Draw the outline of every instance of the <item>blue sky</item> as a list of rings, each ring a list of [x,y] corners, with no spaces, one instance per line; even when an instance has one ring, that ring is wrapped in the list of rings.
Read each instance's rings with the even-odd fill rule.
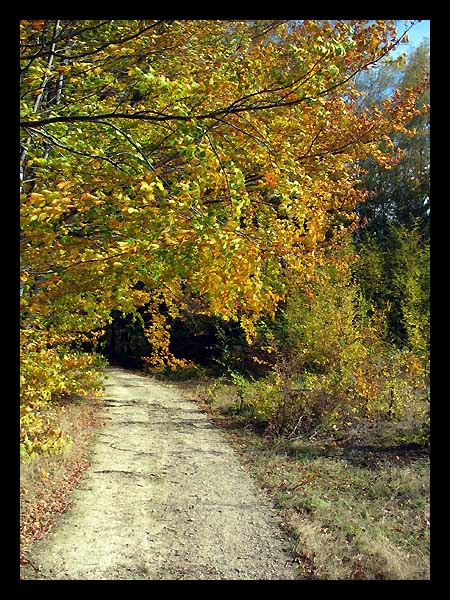
[[[402,45],[402,51],[410,51],[419,46],[424,39],[426,38],[430,39],[430,20],[422,20],[421,22],[414,25],[411,29],[408,34],[409,38],[409,44],[405,45]],[[400,21],[398,25],[398,32],[402,32],[403,30],[402,26],[404,22]]]

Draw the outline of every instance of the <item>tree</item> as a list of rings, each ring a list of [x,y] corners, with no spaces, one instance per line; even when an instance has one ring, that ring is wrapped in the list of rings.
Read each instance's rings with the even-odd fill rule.
[[[386,337],[402,348],[406,346],[427,357],[429,346],[429,246],[430,226],[430,128],[429,111],[413,118],[408,126],[416,135],[410,136],[400,133],[393,133],[391,142],[403,151],[403,158],[389,170],[384,169],[369,159],[364,165],[365,173],[360,184],[369,192],[366,201],[357,208],[360,218],[365,221],[365,226],[357,231],[355,237],[361,258],[357,270],[357,276],[365,295],[375,308],[385,312],[387,321]],[[369,91],[366,102],[381,102],[385,92],[394,86],[401,90],[414,85],[425,76],[429,76],[429,43],[425,42],[412,53],[404,64],[397,65],[389,64],[379,68],[376,77],[365,76],[358,86]],[[425,106],[429,101],[429,89],[425,88],[417,100],[417,106]]]
[[[367,301],[371,304],[373,310],[383,312],[387,321],[384,336],[386,340],[400,347],[407,347],[421,355],[427,360],[429,352],[430,334],[430,308],[429,304],[430,290],[430,248],[428,243],[424,243],[420,229],[408,229],[405,225],[389,224],[384,231],[382,236],[371,235],[366,237],[358,246],[359,259],[354,270],[355,276]]]
[[[398,132],[391,135],[391,143],[401,150],[403,155],[400,161],[390,169],[384,169],[373,160],[365,161],[362,166],[366,171],[361,184],[368,192],[367,200],[357,208],[361,218],[366,222],[363,237],[368,233],[382,235],[388,225],[399,224],[411,229],[419,228],[424,240],[429,240],[430,195],[429,183],[430,177],[430,111],[425,111],[410,121],[408,128],[414,132],[413,136]],[[404,63],[388,63],[378,68],[375,75],[366,74],[359,79],[358,86],[365,94],[365,104],[381,103],[386,94],[395,89],[401,90],[415,85],[425,77],[429,77],[429,42],[425,41],[408,58]],[[430,102],[429,88],[427,86],[417,100],[417,105],[422,108]]]
[[[407,132],[406,123],[420,112],[414,107],[421,86],[387,98],[382,106],[360,111],[354,76],[381,61],[398,42],[393,21],[299,22],[286,21],[23,20],[21,24],[21,285],[23,356],[29,367],[24,382],[24,397],[32,397],[32,374],[53,352],[52,360],[66,361],[58,382],[49,377],[46,396],[69,388],[62,372],[87,368],[86,358],[72,353],[74,345],[100,335],[113,309],[136,314],[139,306],[146,305],[152,322],[147,332],[158,357],[168,351],[166,315],[176,316],[182,308],[227,319],[239,319],[250,339],[256,320],[263,314],[272,314],[287,292],[290,281],[308,281],[327,247],[337,242],[353,225],[356,205],[364,198],[353,172],[354,164],[370,156],[386,165],[396,162],[396,155],[386,143],[393,131]]]

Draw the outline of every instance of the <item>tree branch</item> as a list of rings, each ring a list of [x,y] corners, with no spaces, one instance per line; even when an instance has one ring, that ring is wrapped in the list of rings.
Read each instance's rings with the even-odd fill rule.
[[[225,107],[201,114],[178,115],[164,113],[152,110],[141,111],[134,113],[121,113],[115,112],[96,115],[63,115],[34,120],[20,121],[20,126],[24,128],[36,128],[53,123],[64,122],[68,123],[77,122],[96,122],[106,119],[118,119],[159,122],[164,121],[182,121],[214,119],[224,115],[278,108],[287,108],[298,105],[310,99],[308,93],[288,101],[279,100],[263,103],[257,103],[241,105],[243,101],[255,96],[284,89],[288,89],[288,85],[277,88],[263,90],[241,97]],[[383,56],[370,61],[359,67],[348,76],[327,88],[316,94],[315,98],[323,96],[344,85],[360,72],[370,66],[377,63]],[[297,86],[304,77],[289,84]]]
[[[105,156],[98,155],[80,151],[65,145],[59,140],[44,130],[40,133],[54,145],[74,154],[98,160],[102,160],[108,162],[116,168],[120,170],[125,172],[125,170],[118,164],[111,159]]]
[[[78,59],[93,55],[103,50],[112,45],[117,45],[125,43],[134,39],[156,26],[164,22],[164,20],[158,20],[158,21],[149,26],[143,28],[136,33],[124,38],[107,42],[93,50],[84,52],[73,56],[68,55],[64,55],[56,51],[53,46],[50,50],[43,52],[39,52],[31,57],[24,57],[25,61],[29,58],[33,59],[48,55],[70,60],[78,60]],[[110,21],[104,22],[91,28],[86,28],[80,33],[105,25]],[[79,31],[72,35],[78,35],[80,31]]]

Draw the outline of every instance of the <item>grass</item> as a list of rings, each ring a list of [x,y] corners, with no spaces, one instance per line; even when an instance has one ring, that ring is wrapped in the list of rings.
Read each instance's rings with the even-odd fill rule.
[[[268,437],[258,423],[236,413],[236,393],[232,385],[216,385],[213,380],[173,384],[186,396],[199,401],[215,422],[224,429],[250,471],[272,498],[292,539],[292,546],[303,578],[325,580],[379,579],[384,580],[425,580],[430,578],[429,555],[430,536],[429,495],[429,457],[427,448],[412,445],[394,446],[374,444],[359,445],[327,439]]]
[[[429,457],[426,449],[416,446],[391,446],[379,443],[383,435],[376,436],[376,443],[364,445],[327,439],[270,437],[264,431],[263,425],[235,411],[239,401],[235,386],[205,376],[185,382],[180,380],[165,384],[176,389],[186,397],[196,400],[226,434],[240,454],[245,465],[271,497],[281,516],[292,542],[292,549],[303,578],[325,580],[353,580],[357,579],[414,580],[429,579],[430,510],[429,505]],[[63,453],[43,456],[21,466],[21,563],[26,564],[26,548],[33,539],[40,539],[52,528],[59,515],[67,509],[71,490],[77,486],[88,463],[89,442],[102,420],[99,400],[73,400],[55,407],[59,424],[73,441]]]

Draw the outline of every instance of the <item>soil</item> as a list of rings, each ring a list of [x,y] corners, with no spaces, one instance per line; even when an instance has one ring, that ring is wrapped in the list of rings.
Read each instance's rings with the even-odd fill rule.
[[[198,405],[151,379],[110,366],[106,371],[106,425],[100,429],[92,446],[90,464],[80,485],[73,493],[73,503],[54,529],[42,540],[35,541],[28,549],[29,563],[24,569],[25,579],[70,580],[278,580],[298,578],[296,566],[289,552],[289,543],[282,530],[276,512],[268,499],[243,467],[238,455]]]

